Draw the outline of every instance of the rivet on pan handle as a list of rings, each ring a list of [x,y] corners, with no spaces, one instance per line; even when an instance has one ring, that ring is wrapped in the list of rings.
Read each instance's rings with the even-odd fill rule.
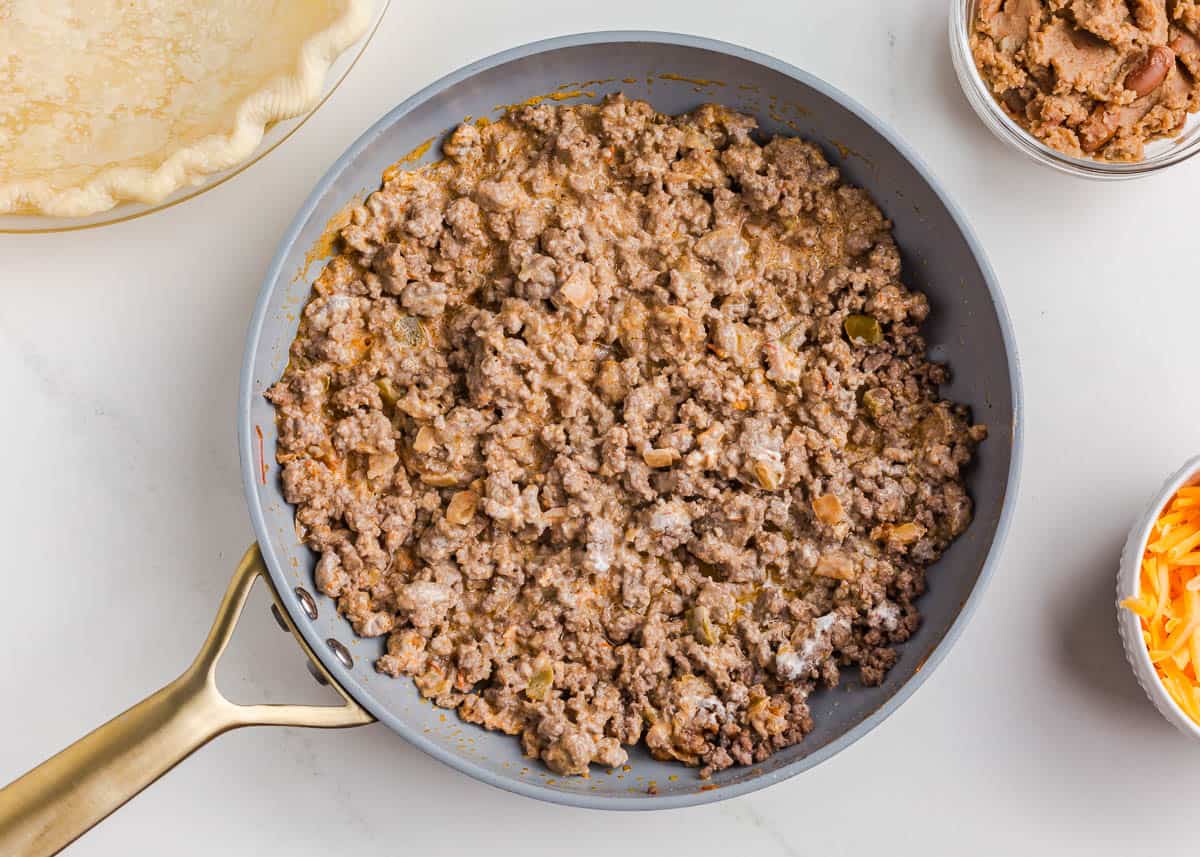
[[[0,790],[0,854],[33,857],[57,853],[211,739],[234,728],[258,725],[280,725],[334,728],[368,724],[374,719],[339,686],[288,620],[284,619],[321,677],[341,695],[343,706],[271,705],[239,705],[231,702],[219,692],[215,679],[216,666],[228,645],[254,581],[260,576],[269,584],[277,606],[280,602],[256,544],[246,552],[226,592],[208,636],[194,662],[179,678]]]

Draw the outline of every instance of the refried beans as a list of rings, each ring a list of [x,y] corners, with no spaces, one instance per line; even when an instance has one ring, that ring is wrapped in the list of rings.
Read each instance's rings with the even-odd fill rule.
[[[1036,138],[1067,155],[1116,162],[1142,161],[1147,142],[1181,133],[1189,115],[1200,109],[1200,1],[1186,0],[980,0],[970,42],[973,56],[982,78],[1006,113]]]
[[[968,525],[972,507],[961,477],[986,429],[937,393],[948,371],[928,358],[919,328],[930,308],[924,295],[905,286],[890,224],[863,190],[844,184],[816,145],[783,135],[760,143],[753,118],[711,104],[675,118],[617,94],[596,105],[520,107],[498,122],[461,125],[443,143],[444,160],[413,171],[392,171],[341,231],[341,249],[316,280],[283,376],[266,394],[276,407],[283,488],[301,537],[319,556],[314,580],[363,637],[388,636],[379,672],[411,677],[423,695],[469,722],[519,736],[525,751],[562,775],[624,763],[631,744],[709,772],[762,759],[801,740],[814,727],[807,698],[854,667],[865,685],[878,684],[917,625],[926,569]]]

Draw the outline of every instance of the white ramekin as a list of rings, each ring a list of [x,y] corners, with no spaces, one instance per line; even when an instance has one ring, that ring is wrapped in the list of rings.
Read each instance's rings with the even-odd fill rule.
[[[1140,572],[1141,562],[1151,529],[1164,507],[1181,487],[1200,483],[1200,455],[1187,462],[1165,482],[1131,530],[1123,551],[1117,581],[1117,599],[1118,627],[1126,656],[1140,685],[1162,716],[1186,735],[1200,741],[1200,727],[1177,704],[1160,681],[1144,641],[1139,617],[1130,610],[1120,606],[1121,601],[1138,595],[1140,587]]]

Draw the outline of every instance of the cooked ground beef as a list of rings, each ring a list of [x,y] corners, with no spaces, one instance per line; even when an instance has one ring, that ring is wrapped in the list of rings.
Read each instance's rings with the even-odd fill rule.
[[[948,372],[927,359],[918,327],[929,311],[925,296],[904,286],[889,223],[863,190],[843,184],[815,145],[787,136],[758,143],[753,119],[710,104],[679,118],[616,95],[599,105],[522,107],[495,124],[461,125],[444,143],[445,160],[412,172],[392,171],[341,232],[343,248],[318,277],[282,378],[267,394],[276,407],[283,486],[303,540],[320,555],[314,578],[362,636],[390,635],[378,670],[412,677],[422,694],[473,723],[520,736],[526,752],[562,775],[626,761],[626,747],[643,740],[653,756],[713,770],[756,761],[801,740],[813,725],[806,699],[818,684],[836,685],[841,669],[857,666],[864,684],[878,684],[917,625],[925,569],[969,523],[972,508],[960,475],[986,430],[936,393]]]

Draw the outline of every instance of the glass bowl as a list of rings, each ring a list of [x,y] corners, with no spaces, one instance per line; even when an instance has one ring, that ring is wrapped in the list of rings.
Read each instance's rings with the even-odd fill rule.
[[[1030,134],[1009,117],[993,96],[979,72],[971,53],[969,39],[980,0],[950,0],[949,33],[951,54],[958,79],[967,100],[988,129],[1001,140],[1039,163],[1072,175],[1099,180],[1125,180],[1149,175],[1186,160],[1200,151],[1200,114],[1190,114],[1182,131],[1177,137],[1156,140],[1146,145],[1146,157],[1137,163],[1113,163],[1069,156],[1048,146]]]
[[[259,146],[246,160],[226,170],[207,175],[199,184],[181,188],[157,203],[124,202],[108,210],[84,217],[64,218],[41,215],[0,214],[0,234],[65,232],[97,227],[130,220],[172,207],[195,197],[235,177],[263,158],[286,140],[320,109],[345,79],[374,37],[391,0],[377,0],[374,15],[364,37],[343,52],[329,68],[321,95],[312,108],[292,118],[276,122],[267,127]]]

